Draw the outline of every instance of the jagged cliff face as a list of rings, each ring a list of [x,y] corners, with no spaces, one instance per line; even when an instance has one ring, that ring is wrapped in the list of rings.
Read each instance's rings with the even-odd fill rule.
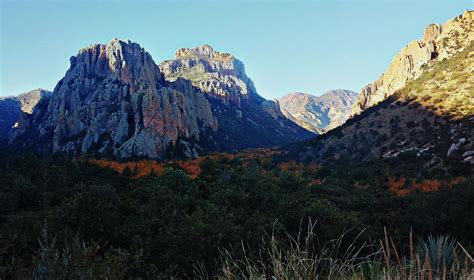
[[[462,15],[450,20],[446,23],[441,25],[433,24],[427,27],[421,40],[412,41],[399,52],[393,59],[385,73],[376,81],[364,87],[361,91],[356,101],[353,106],[352,114],[357,114],[366,109],[382,101],[406,85],[408,81],[414,80],[421,76],[421,74],[430,69],[434,62],[442,60],[451,56],[465,49],[470,45],[474,38],[474,11],[465,11]]]
[[[35,107],[42,99],[49,98],[51,92],[41,89],[37,89],[24,93],[14,97],[8,97],[0,98],[0,139],[7,140],[11,133],[12,129],[20,119],[22,112],[26,114],[32,114]]]
[[[175,54],[175,59],[162,62],[160,65],[160,69],[167,80],[174,81],[178,78],[183,78],[191,81],[193,85],[199,88],[210,96],[215,97],[226,104],[241,105],[242,100],[247,100],[251,98],[257,99],[262,102],[264,100],[258,95],[251,79],[247,77],[243,63],[230,54],[217,52],[211,47],[207,45],[203,45],[192,49],[184,48],[177,50]]]
[[[24,114],[9,142],[16,147],[33,148],[45,152],[62,152],[74,154],[90,154],[122,158],[139,157],[156,158],[173,157],[180,155],[187,157],[195,157],[209,150],[227,150],[251,147],[276,146],[300,139],[308,133],[295,125],[288,130],[268,114],[262,118],[258,116],[262,111],[259,103],[234,101],[250,99],[249,87],[238,96],[238,92],[231,85],[215,87],[210,91],[194,80],[189,80],[179,77],[165,80],[164,76],[149,54],[136,43],[115,39],[105,45],[95,44],[81,50],[78,55],[70,59],[71,65],[64,78],[60,80],[48,100],[37,105],[32,115]],[[227,73],[232,73],[244,78],[243,65],[231,60],[228,64],[208,63],[202,74],[207,77],[207,71],[214,75],[213,69],[219,69]],[[208,54],[209,58],[213,58],[214,54]],[[226,60],[219,55],[218,60]]]
[[[120,157],[129,157],[133,156],[159,158],[163,156],[168,146],[176,141],[179,136],[199,140],[201,130],[217,130],[217,121],[213,118],[210,106],[206,99],[189,85],[182,82],[177,82],[180,86],[173,88],[167,86],[157,66],[149,54],[137,44],[118,40],[113,40],[106,45],[96,44],[83,49],[76,56],[71,58],[71,65],[65,76],[57,85],[48,103],[38,108],[38,112],[20,124],[11,142],[29,145],[32,138],[40,145],[39,149],[57,152],[102,154]]]
[[[301,126],[309,130],[320,134],[339,126],[345,122],[350,117],[352,105],[356,99],[357,93],[347,90],[338,89],[340,90],[331,90],[320,96],[315,96],[302,93],[291,93],[279,99],[278,102],[284,115],[292,119]]]
[[[209,143],[219,150],[235,149],[244,143],[251,144],[251,147],[266,146],[275,146],[312,137],[314,135],[283,115],[277,102],[265,99],[259,96],[251,79],[246,75],[243,63],[230,54],[218,52],[208,45],[204,45],[192,49],[184,48],[177,50],[175,54],[175,59],[166,61],[160,64],[160,69],[167,81],[172,82],[180,78],[189,81],[203,92],[212,105],[213,113],[219,121],[220,135],[213,136],[214,139],[222,139],[222,144]]]

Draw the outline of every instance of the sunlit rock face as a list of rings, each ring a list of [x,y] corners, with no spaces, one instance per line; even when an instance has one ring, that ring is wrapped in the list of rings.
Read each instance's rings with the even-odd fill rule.
[[[422,39],[413,41],[404,47],[392,60],[388,68],[379,79],[363,88],[353,106],[352,113],[356,114],[384,100],[398,90],[405,86],[408,81],[416,79],[424,72],[430,69],[433,62],[447,58],[467,48],[472,42],[474,38],[474,11],[466,11],[461,15],[456,17],[441,25],[437,24],[431,24],[426,28]]]
[[[176,141],[179,136],[199,140],[201,130],[217,130],[217,122],[212,115],[210,106],[205,97],[184,81],[178,81],[180,90],[167,86],[157,66],[150,55],[136,43],[114,39],[106,45],[95,44],[80,50],[77,56],[71,57],[71,65],[65,76],[57,85],[48,103],[41,107],[39,112],[33,115],[30,120],[21,123],[12,140],[29,144],[24,134],[31,134],[40,140],[41,149],[49,150],[53,152],[86,153],[112,155],[119,157],[141,157],[160,158],[170,144]]]
[[[240,139],[241,143],[252,143],[251,146],[275,146],[312,137],[312,133],[301,127],[281,112],[278,102],[271,100],[266,100],[259,95],[251,79],[246,75],[244,64],[232,54],[218,52],[208,45],[204,45],[194,48],[182,48],[176,51],[174,59],[165,61],[160,64],[160,69],[166,80],[172,82],[180,78],[190,81],[196,87],[200,89],[213,104],[213,111],[220,123],[227,124],[219,126],[226,138]],[[254,137],[247,137],[247,135],[254,135]],[[230,140],[227,144],[234,142]],[[236,146],[235,142],[232,146]]]
[[[208,45],[203,45],[192,49],[182,48],[176,51],[174,59],[162,62],[159,67],[167,80],[173,81],[180,77],[191,81],[193,85],[199,88],[208,95],[218,97],[218,99],[226,104],[233,104],[240,106],[242,100],[247,100],[251,98],[257,99],[263,101],[258,95],[251,79],[247,77],[243,63],[231,54],[218,52]]]
[[[356,99],[357,93],[347,90],[340,89],[336,90],[331,90],[320,96],[315,96],[303,93],[291,93],[277,100],[284,115],[298,123],[301,126],[315,133],[323,133],[341,125],[350,117],[352,105]]]
[[[38,104],[32,114],[23,114],[10,139],[10,144],[27,149],[33,148],[43,152],[62,152],[72,154],[87,154],[125,158],[141,157],[161,159],[167,157],[194,157],[211,150],[230,150],[243,148],[276,146],[311,136],[308,132],[286,119],[282,122],[274,120],[271,115],[261,109],[262,98],[257,95],[251,81],[245,75],[242,63],[203,47],[198,49],[199,54],[220,62],[209,62],[206,69],[224,80],[227,84],[208,85],[187,79],[185,75],[168,80],[149,54],[136,43],[115,39],[106,44],[95,44],[80,50],[78,54],[70,59],[70,68],[56,86],[50,98]]]

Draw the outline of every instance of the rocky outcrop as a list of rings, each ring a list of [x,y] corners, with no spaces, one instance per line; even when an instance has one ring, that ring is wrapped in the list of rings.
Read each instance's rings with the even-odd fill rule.
[[[454,54],[463,50],[470,45],[474,38],[474,11],[465,11],[463,14],[450,20],[446,23],[441,25],[437,24],[431,24],[426,28],[422,39],[411,42],[400,51],[392,60],[387,70],[379,79],[363,88],[353,106],[352,113],[357,114],[366,109],[386,99],[386,98],[405,86],[408,81],[416,79],[420,77],[422,73],[431,68],[433,62],[451,57]]]
[[[224,135],[223,144],[214,145],[215,149],[222,150],[235,149],[245,143],[252,147],[265,146],[275,146],[312,137],[312,133],[301,127],[281,113],[278,102],[271,100],[266,100],[258,94],[252,81],[246,74],[244,64],[231,54],[218,52],[208,45],[204,45],[192,49],[184,48],[177,50],[175,54],[175,59],[166,61],[160,64],[160,69],[167,81],[172,82],[180,78],[190,81],[193,85],[200,89],[210,101],[213,107],[213,112],[219,120],[220,135],[215,135],[214,139]]]
[[[474,165],[474,151],[468,151],[462,154],[463,161],[472,165]]]
[[[241,102],[250,98],[254,98],[263,101],[263,99],[258,95],[251,79],[247,77],[243,63],[230,54],[217,52],[210,45],[203,45],[192,49],[184,48],[177,50],[175,54],[175,59],[165,61],[160,64],[160,69],[167,80],[174,81],[179,78],[183,78],[191,81],[193,85],[199,88],[210,96],[218,97],[218,99],[226,104],[231,104],[240,106]]]
[[[109,155],[120,157],[142,157],[159,158],[163,156],[168,146],[177,140],[180,136],[198,140],[201,132],[208,129],[217,131],[217,122],[212,115],[210,106],[206,99],[190,85],[183,81],[178,81],[175,88],[167,86],[157,66],[150,55],[136,43],[114,39],[106,45],[95,44],[79,51],[78,55],[70,59],[71,65],[65,76],[57,85],[48,103],[43,106],[28,119],[22,122],[15,132],[11,142],[16,144],[20,143],[26,145],[31,144],[28,139],[33,139],[41,145],[38,149],[55,152],[82,153]],[[24,137],[31,134],[35,137]]]
[[[22,112],[26,114],[32,114],[35,107],[42,99],[49,98],[51,92],[41,89],[36,89],[29,92],[24,93],[14,97],[6,97],[0,98],[0,138],[7,140],[9,136],[12,129],[20,119]]]
[[[292,119],[301,126],[313,132],[321,134],[342,124],[351,116],[351,109],[357,95],[357,93],[347,90],[338,89],[340,90],[331,90],[320,96],[315,96],[302,93],[291,93],[279,99],[278,102],[284,115]]]
[[[206,56],[207,63],[201,74],[207,77],[207,71],[219,78],[230,76],[228,85],[218,84],[214,87],[204,87],[205,83],[197,83],[195,78],[189,80],[184,69],[195,69],[183,67],[179,70],[183,77],[165,78],[167,72],[162,73],[149,54],[136,43],[115,39],[106,44],[95,44],[80,50],[78,54],[70,59],[70,68],[56,86],[52,95],[48,100],[37,105],[32,115],[24,113],[10,140],[10,144],[20,148],[28,149],[32,147],[43,152],[61,152],[73,154],[88,154],[123,158],[142,157],[159,159],[180,156],[193,157],[210,150],[227,150],[251,147],[276,146],[312,135],[295,125],[289,129],[274,121],[268,113],[261,117],[260,103],[255,104],[251,96],[256,94],[250,80],[245,75],[242,64],[229,56],[224,56],[204,47],[198,49],[199,56]],[[179,56],[187,56],[186,51],[181,49]],[[237,86],[237,77],[245,86]]]
[[[262,110],[269,114],[273,119],[277,120],[281,120],[287,118],[295,122],[295,120],[290,116],[286,117],[283,113],[279,103],[278,100],[267,100],[263,102],[262,101],[261,106]]]
[[[21,112],[27,113],[28,114],[32,114],[36,105],[42,101],[43,99],[47,99],[51,96],[52,92],[42,89],[36,89],[31,91],[21,94],[16,97],[20,105]]]
[[[461,146],[466,142],[466,138],[460,138],[454,143],[452,143],[447,152],[447,157],[448,157],[452,156],[454,152],[458,151]]]

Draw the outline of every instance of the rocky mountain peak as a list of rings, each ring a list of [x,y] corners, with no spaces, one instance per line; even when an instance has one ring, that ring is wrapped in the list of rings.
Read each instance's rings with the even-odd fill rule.
[[[308,130],[318,133],[323,133],[340,125],[348,119],[351,113],[351,108],[356,98],[357,93],[348,90],[338,89],[328,91],[320,96],[316,96],[300,92],[296,92],[286,95],[278,100],[281,110],[284,115]]]
[[[210,45],[203,45],[193,48],[182,48],[176,51],[175,55],[175,59],[162,62],[159,67],[166,80],[171,81],[181,78],[191,81],[193,85],[199,88],[204,92],[227,104],[241,105],[242,100],[250,98],[263,102],[263,98],[258,95],[251,79],[246,76],[244,64],[241,61],[235,58],[232,54],[215,51]]]
[[[145,51],[140,45],[129,40],[113,39],[108,44],[94,44],[80,50],[78,54],[70,59],[71,65],[69,74],[75,77],[78,75],[114,78],[131,85],[133,81],[145,77],[156,82],[162,78],[158,68],[152,58],[150,54]]]
[[[151,57],[138,43],[114,39],[106,44],[94,44],[80,50],[77,55],[71,58],[71,65],[63,79],[59,81],[48,103],[41,107],[30,117],[25,117],[16,128],[10,142],[16,145],[32,146],[31,141],[44,141],[45,145],[39,147],[40,150],[57,152],[78,153],[94,153],[119,157],[142,156],[153,158],[164,157],[169,146],[174,144],[181,137],[197,139],[203,131],[212,131],[217,129],[217,123],[211,112],[210,106],[205,97],[195,91],[189,83],[178,82],[170,87],[162,78],[159,69]]]
[[[209,59],[220,61],[231,61],[235,59],[233,55],[228,53],[221,53],[217,51],[213,50],[215,49],[209,45],[206,44],[192,48],[184,48],[178,49],[175,53],[175,57],[176,59],[183,58],[187,58],[192,57],[196,58]]]
[[[36,89],[16,96],[4,97],[0,97],[0,141],[8,139],[12,131],[12,128],[17,126],[22,119],[22,115],[29,116],[33,114],[35,109],[39,103],[43,101],[47,101],[51,97],[51,92],[43,89]]]
[[[361,91],[353,107],[353,114],[358,114],[362,111],[386,99],[386,98],[405,86],[407,82],[417,79],[426,71],[430,69],[434,62],[450,57],[468,47],[474,39],[474,11],[467,11],[443,24],[431,24],[425,30],[422,38],[408,43],[392,60],[388,68],[379,79],[364,87]]]
[[[251,81],[245,74],[242,63],[229,55],[216,52],[208,46],[179,50],[177,59],[161,64],[168,82],[163,79],[159,68],[148,53],[136,43],[114,39],[106,44],[94,44],[82,49],[71,60],[70,68],[56,86],[50,98],[36,107],[32,114],[22,114],[9,139],[9,144],[19,149],[32,149],[46,153],[62,152],[72,154],[88,154],[121,158],[144,157],[162,159],[168,157],[194,157],[212,150],[230,150],[253,147],[265,147],[281,145],[296,140],[305,139],[314,135],[285,118],[276,119],[262,109],[259,99],[249,97],[256,93]]]
[[[330,106],[335,105],[349,106],[350,108],[355,101],[357,97],[357,93],[349,90],[341,89],[336,89],[334,90],[330,90],[326,92],[318,98],[319,102],[324,103]]]
[[[35,107],[42,99],[49,98],[52,92],[42,89],[39,88],[19,95],[16,98],[20,104],[20,107],[21,111],[28,114],[32,114]]]
[[[427,42],[436,40],[437,37],[441,34],[442,30],[442,26],[439,24],[431,24],[425,29],[424,33],[422,41],[423,41]]]
[[[206,56],[213,59],[214,55],[219,54],[218,52],[214,51],[214,49],[210,46],[206,44],[203,45],[198,47],[193,48],[192,51],[199,54],[203,56]]]
[[[282,97],[281,99],[290,99],[288,100],[300,97],[302,98],[306,98],[310,96],[310,95],[305,93],[299,92],[294,92],[290,93]]]

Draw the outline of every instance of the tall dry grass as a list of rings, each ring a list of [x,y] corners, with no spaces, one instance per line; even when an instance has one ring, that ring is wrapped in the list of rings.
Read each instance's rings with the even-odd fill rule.
[[[273,232],[263,237],[263,244],[257,256],[248,254],[242,241],[243,257],[236,257],[228,250],[222,250],[221,255],[217,262],[217,272],[208,272],[205,266],[199,263],[195,265],[194,275],[185,276],[176,271],[173,275],[167,275],[160,272],[151,273],[151,279],[219,279],[223,280],[246,279],[326,279],[335,280],[344,279],[427,280],[445,280],[449,279],[474,280],[474,260],[465,248],[453,238],[446,236],[430,236],[426,238],[414,240],[413,235],[409,234],[408,244],[398,246],[385,229],[383,239],[376,241],[367,241],[363,231],[353,237],[349,237],[350,230],[320,246],[316,229],[316,223],[310,220],[305,230],[301,227],[297,236],[286,235],[285,241],[278,240]],[[76,236],[72,241],[65,240],[64,246],[49,234],[45,225],[39,240],[39,247],[35,257],[33,273],[28,276],[24,275],[24,279],[149,279],[135,276],[129,271],[134,258],[120,250],[114,250],[104,255],[98,254],[100,243],[86,244]]]
[[[305,231],[301,230],[297,237],[293,237],[288,235],[285,246],[275,238],[274,234],[267,237],[258,257],[248,256],[242,243],[243,257],[237,258],[227,250],[222,251],[217,275],[209,275],[203,266],[196,265],[195,278],[200,279],[316,279],[379,279],[396,280],[400,279],[420,280],[427,279],[431,280],[440,279],[474,279],[473,265],[474,261],[467,251],[453,238],[445,236],[431,236],[425,239],[414,240],[410,232],[409,243],[399,248],[385,230],[383,239],[376,242],[367,243],[362,241],[363,232],[359,233],[348,245],[344,246],[347,233],[319,247],[315,230],[316,223],[310,221]]]

